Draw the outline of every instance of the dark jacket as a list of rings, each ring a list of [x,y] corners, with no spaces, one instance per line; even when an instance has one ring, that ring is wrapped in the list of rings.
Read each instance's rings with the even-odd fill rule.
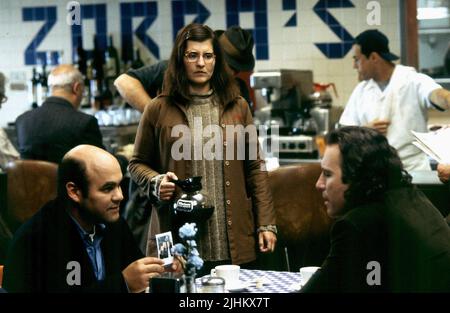
[[[90,260],[78,231],[74,222],[56,199],[45,205],[42,209],[20,228],[15,235],[9,251],[4,271],[3,287],[9,292],[128,292],[121,272],[132,262],[142,257],[142,254],[137,246],[127,225],[122,219],[115,223],[107,224],[104,230],[104,236],[101,245],[104,260],[105,272],[105,280],[100,282],[96,281]],[[74,261],[78,262],[81,270],[81,285],[69,286],[67,279],[74,280],[70,273],[75,269],[68,263]]]
[[[34,110],[26,112],[18,117],[16,121],[16,126],[19,150],[22,159],[30,159],[41,160],[59,163],[66,152],[78,145],[83,144],[88,144],[104,148],[100,131],[97,120],[95,117],[76,110],[67,100],[59,97],[49,97],[42,106]]]
[[[331,248],[328,256],[320,269],[302,289],[302,292],[450,292],[450,230],[439,211],[435,208],[422,192],[413,187],[411,188],[401,188],[387,192],[383,202],[369,204],[353,209],[336,221],[331,231]],[[380,285],[369,285],[368,282],[374,278],[375,268],[372,261],[379,262]]]

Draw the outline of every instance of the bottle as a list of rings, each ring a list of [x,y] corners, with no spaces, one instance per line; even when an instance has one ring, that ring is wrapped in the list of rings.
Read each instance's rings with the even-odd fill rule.
[[[104,68],[104,52],[101,50],[98,36],[94,35],[94,47],[92,65],[92,78],[90,82],[91,89],[91,93],[94,101],[91,101],[91,104],[95,110],[99,110],[103,109],[102,98],[101,96],[103,92]]]
[[[75,61],[77,65],[79,71],[86,77],[87,71],[87,54],[85,49],[83,47],[82,38],[80,35],[77,40],[77,46],[76,50]]]
[[[118,53],[116,49],[113,44],[113,38],[111,34],[109,37],[108,46],[105,52],[105,73],[104,94],[105,106],[108,106],[112,104],[114,96],[117,92],[114,84],[114,80],[119,76],[120,72],[120,63]]]
[[[103,81],[104,85],[102,89],[101,98],[101,107],[102,109],[106,109],[113,104],[113,95],[111,91],[111,88],[109,84],[111,82],[113,82],[113,80],[110,80],[106,79]]]
[[[98,36],[94,35],[94,41],[93,62],[92,64],[93,68],[93,75],[94,79],[100,80],[100,81],[104,79],[104,65],[105,61],[104,58],[104,53],[101,49],[99,41]]]
[[[120,66],[118,54],[117,49],[114,47],[113,42],[113,38],[111,34],[109,37],[107,50],[106,48],[105,53],[105,75],[107,79],[114,79],[119,75],[120,71]]]
[[[46,66],[47,65],[45,60],[41,63],[42,65],[41,73],[38,74],[37,92],[37,106],[42,106],[48,95],[48,94],[47,71]]]
[[[137,47],[135,57],[132,63],[131,68],[136,69],[140,68],[144,66],[144,64],[140,56],[140,51]]]
[[[131,38],[127,37],[123,38],[122,39],[122,46],[121,55],[123,67],[123,72],[127,72],[131,67],[132,62],[133,58],[133,43]]]
[[[34,109],[38,107],[38,99],[37,90],[39,82],[39,76],[37,72],[35,67],[33,67],[32,72],[31,87],[31,91],[32,93],[31,98],[32,102],[31,107]]]
[[[74,62],[76,66],[82,75],[85,87],[83,94],[83,97],[81,101],[81,107],[86,108],[90,107],[90,83],[88,75],[87,54],[86,50],[83,47],[82,38],[81,36],[77,38],[77,44],[76,51],[74,54]],[[92,75],[92,68],[90,73]]]
[[[85,104],[85,108],[92,107],[94,107],[94,101],[95,103],[94,95],[96,91],[97,87],[96,86],[96,82],[93,77],[93,61],[94,60],[91,59],[87,60],[86,75],[85,85],[87,89],[87,101]]]

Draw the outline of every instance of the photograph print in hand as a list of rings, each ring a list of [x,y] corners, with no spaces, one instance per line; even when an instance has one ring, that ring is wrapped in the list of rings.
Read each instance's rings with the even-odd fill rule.
[[[164,261],[164,265],[169,265],[173,263],[173,256],[171,252],[171,249],[173,245],[172,233],[170,232],[164,232],[166,233],[156,234],[157,249],[158,251],[158,257]]]

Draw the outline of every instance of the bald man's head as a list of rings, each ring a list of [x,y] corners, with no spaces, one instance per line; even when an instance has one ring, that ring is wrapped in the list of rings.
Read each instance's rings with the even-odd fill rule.
[[[79,145],[68,151],[63,158],[63,162],[67,158],[72,158],[85,161],[87,167],[97,166],[101,166],[102,164],[111,163],[115,163],[120,167],[118,162],[116,158],[111,154],[105,150],[95,146],[89,145]]]
[[[66,153],[59,166],[58,175],[58,196],[65,198],[67,197],[66,184],[71,181],[79,187],[84,196],[88,196],[89,184],[92,177],[96,172],[100,172],[111,169],[116,170],[121,173],[120,165],[115,157],[105,150],[92,145],[79,145]]]
[[[117,221],[120,216],[120,204],[123,199],[123,196],[120,184],[122,180],[122,173],[118,162],[115,157],[106,151],[94,146],[86,145],[80,145],[69,151],[63,158],[59,168],[59,183],[58,195],[64,197],[70,213],[86,231],[91,231],[96,223],[111,223]]]

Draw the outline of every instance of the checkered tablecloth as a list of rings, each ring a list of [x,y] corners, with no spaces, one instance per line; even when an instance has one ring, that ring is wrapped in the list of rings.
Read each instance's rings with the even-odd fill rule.
[[[250,270],[240,269],[240,278],[243,282],[247,282],[251,285],[244,292],[257,293],[285,293],[294,292],[293,286],[300,283],[300,273],[292,272],[270,271],[254,270]],[[257,286],[256,282],[261,281],[263,282],[262,286]]]
[[[263,271],[265,270],[252,270],[240,269],[239,279],[248,287],[238,292],[251,293],[291,293],[299,290],[299,284],[301,280],[299,272]]]

